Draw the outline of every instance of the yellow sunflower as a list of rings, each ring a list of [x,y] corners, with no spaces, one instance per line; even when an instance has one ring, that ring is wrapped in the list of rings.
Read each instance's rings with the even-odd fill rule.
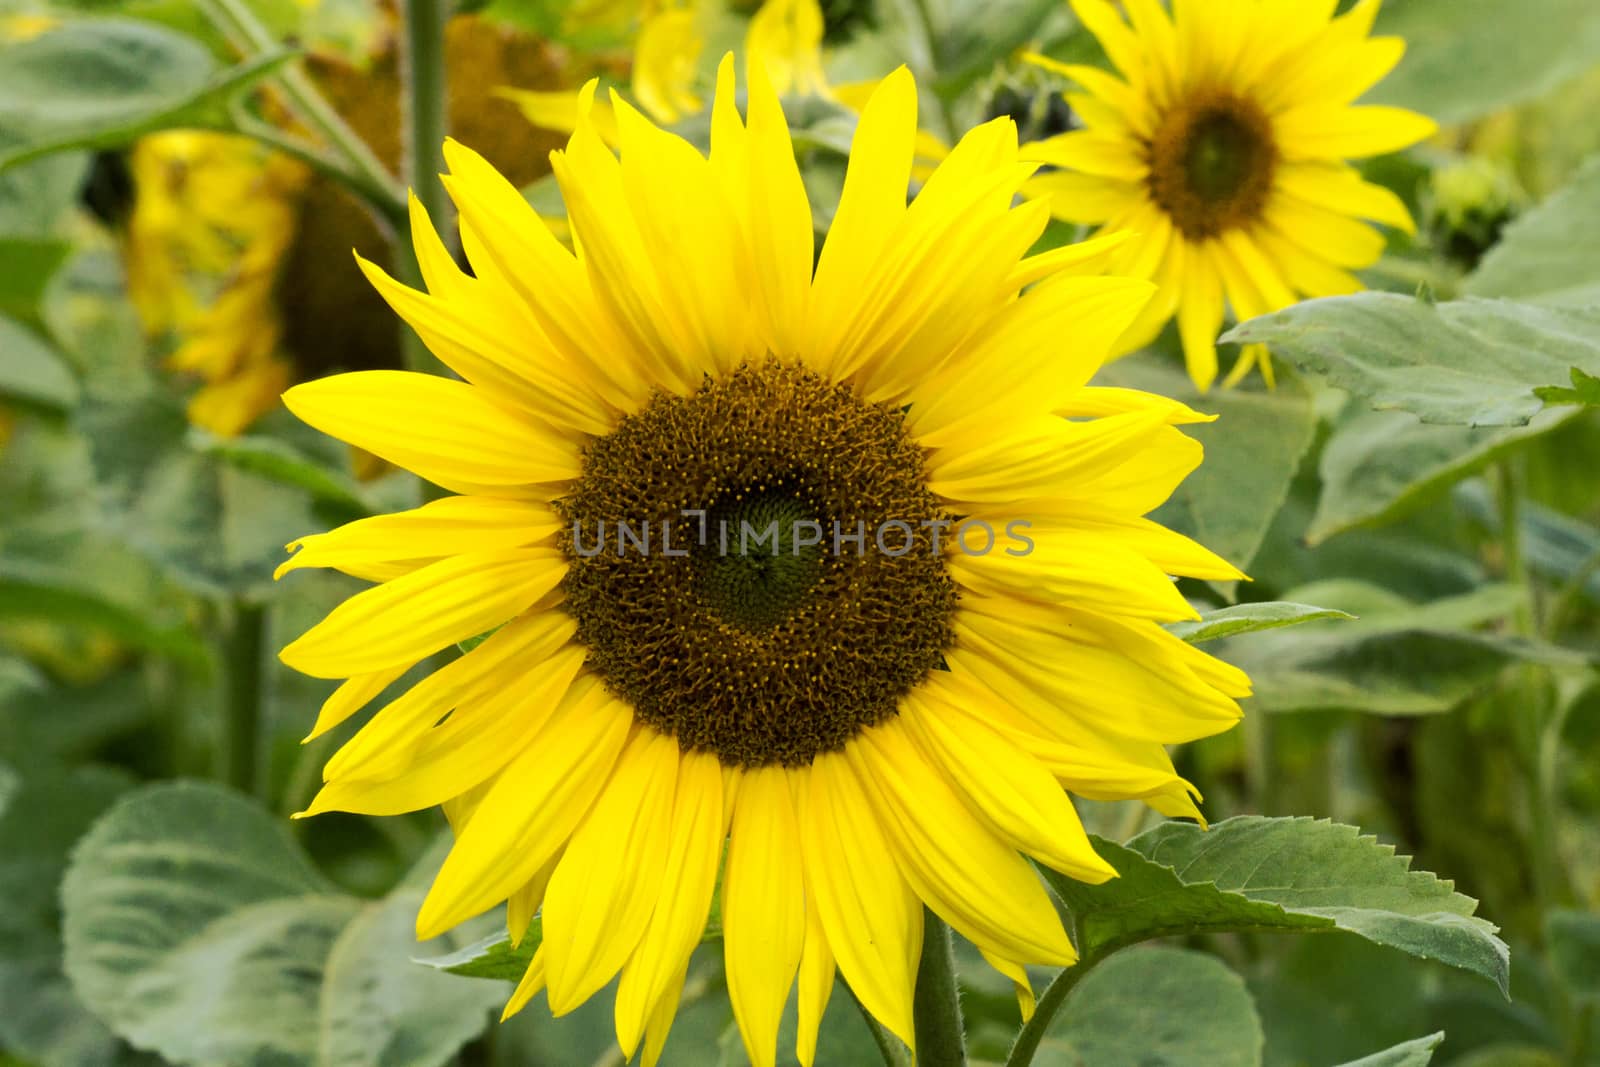
[[[778,97],[759,75],[739,116],[729,58],[716,84],[709,159],[614,96],[621,160],[585,120],[553,162],[578,240],[575,253],[557,241],[514,187],[469,148],[447,143],[448,178],[472,272],[460,270],[417,204],[412,229],[428,292],[413,291],[368,265],[373,283],[463,381],[399,372],[351,373],[291,388],[284,402],[307,423],[415,472],[455,495],[302,539],[280,571],[328,566],[374,582],[281,652],[291,668],[344,682],[320,712],[314,735],[352,715],[415,663],[475,634],[493,635],[384,706],[331,759],[310,810],[390,814],[443,805],[457,838],[418,916],[418,936],[431,937],[504,901],[512,938],[541,910],[543,940],[506,1013],[546,989],[551,1011],[565,1014],[619,975],[614,1018],[622,1052],[657,1059],[718,886],[731,1005],[753,1064],[772,1065],[780,1014],[799,979],[798,1057],[809,1065],[836,968],[868,1011],[908,1044],[925,906],[977,945],[1031,1005],[1024,964],[1071,964],[1075,952],[1029,857],[1091,883],[1114,875],[1088,841],[1068,796],[1144,799],[1162,813],[1199,816],[1163,747],[1228,729],[1248,679],[1168,633],[1160,622],[1194,616],[1168,575],[1239,578],[1232,565],[1145,518],[1201,460],[1201,447],[1175,427],[1203,417],[1160,396],[1086,384],[1154,290],[1146,281],[1083,276],[1081,247],[1027,256],[1047,221],[1046,206],[1013,198],[1033,167],[1019,162],[1014,122],[1004,117],[969,132],[908,206],[917,92],[905,69],[888,77],[862,113],[835,222],[813,271],[813,220]]]
[[[1397,151],[1432,134],[1434,122],[1400,108],[1352,104],[1401,60],[1405,44],[1399,38],[1370,36],[1379,0],[1362,0],[1343,16],[1333,17],[1337,0],[1233,0],[1225,4],[1174,0],[1171,17],[1158,0],[1126,0],[1127,22],[1107,0],[1070,0],[1081,22],[1097,37],[1121,77],[1097,68],[1036,60],[1072,78],[1085,91],[1067,96],[1086,128],[1025,146],[1024,157],[1063,168],[1031,182],[1029,193],[1047,198],[1058,218],[1138,234],[1113,261],[1113,271],[1156,281],[1160,291],[1119,348],[1139,348],[1176,315],[1190,375],[1201,389],[1217,376],[1215,342],[1228,306],[1239,321],[1285,307],[1299,299],[1355,292],[1364,287],[1351,271],[1377,262],[1386,240],[1366,219],[1415,232],[1408,209],[1390,190],[1366,181],[1345,160]],[[1249,345],[1228,380],[1236,380],[1257,362],[1271,375],[1262,347]]]
[[[128,155],[134,195],[122,238],[129,293],[148,335],[171,348],[166,365],[199,380],[188,409],[190,422],[221,436],[237,436],[273,407],[287,385],[332,369],[399,366],[399,340],[390,314],[346,256],[352,244],[375,257],[385,256],[387,241],[364,206],[331,179],[315,175],[306,165],[239,135],[181,129],[140,138]],[[543,157],[558,141],[517,121],[514,107],[492,94],[503,83],[550,84],[560,73],[560,64],[547,45],[474,16],[457,16],[446,25],[447,64],[469,74],[454,81],[448,103],[451,127],[481,146],[515,180],[526,183],[548,172]],[[328,53],[308,56],[308,70],[334,107],[384,164],[394,170],[400,163],[401,75],[391,26],[382,52],[355,61]]]
[[[646,4],[634,48],[629,88],[637,104],[649,118],[662,125],[673,125],[704,110],[704,102],[697,85],[704,27],[712,5],[703,2]],[[826,27],[819,0],[765,0],[750,18],[744,43],[748,62],[765,67],[774,90],[779,93],[825,94],[828,88],[822,65],[822,44]],[[526,119],[538,128],[571,133],[580,122],[580,94],[575,91],[534,91],[507,86],[499,94],[517,104]],[[588,117],[607,144],[617,144],[616,121],[604,101],[582,104],[595,110]]]

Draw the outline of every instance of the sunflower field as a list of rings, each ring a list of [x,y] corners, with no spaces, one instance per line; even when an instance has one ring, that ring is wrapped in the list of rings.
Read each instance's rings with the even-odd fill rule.
[[[962,1067],[1590,1067],[1600,1044],[1600,2],[1567,0],[0,0],[0,1067]]]

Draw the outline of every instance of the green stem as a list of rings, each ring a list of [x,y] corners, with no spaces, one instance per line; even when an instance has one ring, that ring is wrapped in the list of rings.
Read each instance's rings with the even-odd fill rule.
[[[406,218],[404,198],[394,178],[366,144],[327,101],[298,65],[289,65],[274,78],[285,95],[290,110],[298,120],[326,141],[342,158],[350,169],[335,172],[336,178],[348,174],[353,180],[352,189],[365,198],[387,226],[396,227]],[[279,48],[279,42],[243,0],[206,0],[206,5],[216,23],[236,46],[251,55]]]
[[[943,126],[944,139],[951,144],[957,139],[958,130],[949,105],[939,90],[937,71],[938,33],[929,0],[912,0],[911,7],[922,32],[924,53],[918,66],[923,69],[915,70],[919,81],[930,90],[938,107]]]
[[[1089,970],[1113,950],[1106,948],[1082,958],[1074,965],[1058,973],[1038,1000],[1035,1011],[1019,1032],[1005,1061],[1005,1067],[1029,1067],[1049,1027],[1075,987]]]
[[[404,120],[404,173],[413,195],[419,200],[436,226],[440,225],[445,209],[444,189],[438,174],[444,169],[443,144],[447,134],[445,47],[445,24],[448,16],[446,0],[404,0],[404,30],[402,56],[402,73]],[[409,328],[402,326],[402,344],[408,370],[430,373],[445,372]],[[396,246],[396,262],[413,286],[421,285],[420,271],[411,248]]]
[[[224,778],[230,784],[246,794],[256,795],[260,789],[262,714],[266,676],[266,609],[260,605],[241,601],[236,604],[232,629],[227,642],[227,702],[223,749]]]
[[[918,1064],[922,1067],[961,1067],[966,1064],[964,1028],[955,971],[951,934],[948,926],[931,912],[925,912],[923,944],[914,997],[914,1022]]]
[[[1528,770],[1530,835],[1534,894],[1543,912],[1565,897],[1563,868],[1555,828],[1557,758],[1563,718],[1558,708],[1553,715],[1548,706],[1538,667],[1523,665],[1516,668],[1517,713],[1512,724]],[[1523,550],[1521,522],[1522,483],[1514,458],[1500,461],[1495,472],[1502,556],[1506,580],[1523,592],[1512,618],[1516,635],[1532,640],[1539,634],[1535,590]]]

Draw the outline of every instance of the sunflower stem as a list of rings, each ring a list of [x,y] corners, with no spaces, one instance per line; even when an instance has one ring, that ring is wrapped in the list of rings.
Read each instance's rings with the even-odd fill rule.
[[[443,143],[447,134],[445,29],[448,13],[446,0],[404,0],[404,31],[401,57],[404,125],[404,174],[412,192],[438,227],[445,211],[444,190],[439,176],[444,167]],[[408,370],[429,373],[445,373],[409,327],[402,326],[402,346]],[[395,260],[411,285],[421,286],[420,268],[409,242],[398,240],[395,249]]]
[[[922,1067],[962,1067],[966,1062],[964,1026],[955,971],[951,934],[948,926],[931,912],[925,912],[923,944],[914,997],[914,1024],[917,1049],[917,1063]]]
[[[1109,953],[1110,948],[1083,957],[1076,963],[1058,973],[1039,998],[1034,1013],[1018,1033],[1005,1062],[1005,1067],[1029,1067],[1048,1029],[1071,993],[1089,970]]]
[[[227,641],[227,708],[223,733],[222,760],[225,781],[246,794],[257,795],[261,786],[260,763],[262,720],[267,674],[265,667],[267,632],[266,609],[262,604],[236,601],[232,628]]]

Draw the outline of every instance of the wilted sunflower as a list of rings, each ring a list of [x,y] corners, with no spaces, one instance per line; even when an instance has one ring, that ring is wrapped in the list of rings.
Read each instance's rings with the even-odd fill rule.
[[[1363,0],[1335,19],[1336,0],[1234,0],[1225,4],[1175,0],[1171,18],[1158,0],[1126,0],[1127,23],[1107,0],[1070,0],[1081,21],[1099,40],[1121,78],[1096,68],[1041,61],[1076,81],[1085,91],[1067,97],[1087,128],[1026,146],[1024,156],[1065,169],[1037,178],[1029,191],[1048,198],[1058,218],[1136,232],[1111,269],[1156,281],[1161,289],[1119,348],[1142,346],[1176,314],[1190,375],[1203,390],[1217,375],[1215,343],[1227,304],[1240,321],[1313,297],[1356,292],[1364,287],[1350,271],[1376,263],[1386,241],[1365,219],[1415,231],[1405,204],[1389,190],[1365,180],[1345,161],[1400,150],[1432,134],[1435,123],[1406,109],[1352,104],[1396,65],[1405,51],[1401,38],[1369,36],[1380,2]],[[1256,361],[1271,374],[1261,346],[1247,346],[1229,381],[1243,375]]]
[[[868,1010],[908,1044],[925,904],[983,951],[1032,1006],[1023,964],[1071,964],[1074,950],[1027,855],[1086,882],[1108,879],[1062,786],[1088,798],[1143,798],[1163,813],[1199,815],[1161,745],[1216,733],[1236,722],[1247,679],[1163,630],[1160,621],[1194,617],[1168,574],[1239,578],[1221,558],[1143,518],[1200,462],[1201,447],[1174,427],[1202,417],[1159,396],[1085,384],[1154,289],[1145,281],[1078,276],[1081,247],[1026,256],[1048,219],[1044,204],[1013,204],[1027,175],[1008,117],[970,131],[907,207],[917,90],[902,68],[864,108],[833,228],[813,272],[813,220],[776,94],[758,77],[741,120],[728,59],[718,75],[709,160],[616,97],[621,161],[585,120],[553,162],[578,240],[576,254],[558,243],[513,186],[470,149],[448,143],[449,185],[472,273],[460,271],[419,206],[412,222],[428,293],[410,290],[368,265],[373,283],[463,381],[398,372],[353,373],[291,388],[284,401],[303,420],[458,494],[304,539],[280,570],[328,566],[375,582],[282,651],[283,661],[312,676],[348,679],[321,710],[314,735],[353,714],[416,662],[477,633],[493,635],[384,706],[331,760],[310,810],[392,814],[443,804],[458,836],[417,918],[424,939],[507,900],[510,935],[520,939],[541,907],[543,940],[506,1013],[546,988],[552,1012],[565,1014],[620,974],[614,1021],[622,1051],[658,1057],[718,885],[731,1004],[753,1063],[772,1065],[780,1014],[799,976],[799,1058],[809,1064],[836,967]],[[592,543],[621,522],[655,540],[643,553]],[[744,523],[773,541],[745,546]]]

